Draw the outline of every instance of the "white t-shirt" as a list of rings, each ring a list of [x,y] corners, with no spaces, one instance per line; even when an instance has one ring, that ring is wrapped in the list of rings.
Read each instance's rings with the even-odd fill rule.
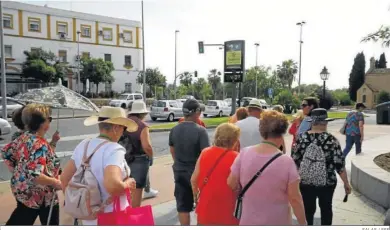
[[[258,144],[259,144],[262,140],[259,129],[260,121],[259,119],[255,117],[250,116],[246,118],[237,122],[236,125],[240,128],[241,132],[240,139],[240,149]]]
[[[104,178],[104,169],[108,166],[112,166],[112,165],[120,167],[122,171],[122,176],[124,180],[130,173],[130,169],[127,164],[125,160],[125,155],[126,149],[119,144],[112,142],[108,142],[99,148],[99,149],[92,157],[90,161],[90,165],[92,173],[94,174],[98,182],[100,191],[101,191],[102,200],[105,201],[110,197],[103,184]],[[85,146],[88,140],[84,140],[79,144],[77,145],[71,158],[74,160],[76,168],[80,167],[82,162]],[[100,138],[94,138],[90,140],[88,145],[87,156],[89,156],[95,149],[98,145],[107,140]],[[120,206],[122,210],[129,206],[126,195],[120,196]],[[84,225],[97,225],[97,220],[83,220],[82,223]],[[111,204],[105,208],[104,212],[113,212],[113,205]],[[125,172],[127,167],[128,172],[129,173]]]

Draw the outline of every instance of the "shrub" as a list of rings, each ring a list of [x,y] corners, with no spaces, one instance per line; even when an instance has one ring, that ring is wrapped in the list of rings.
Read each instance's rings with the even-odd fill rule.
[[[377,101],[378,104],[390,101],[390,94],[388,92],[384,91],[380,91],[378,96]]]

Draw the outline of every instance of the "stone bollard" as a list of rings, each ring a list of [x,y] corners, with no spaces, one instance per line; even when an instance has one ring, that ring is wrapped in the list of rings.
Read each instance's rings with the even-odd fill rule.
[[[388,209],[386,213],[384,225],[387,226],[389,226],[390,224],[390,209]]]

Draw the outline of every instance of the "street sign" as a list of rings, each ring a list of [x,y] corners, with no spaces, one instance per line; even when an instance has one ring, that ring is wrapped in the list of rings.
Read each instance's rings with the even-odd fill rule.
[[[237,82],[243,82],[243,74],[242,72],[240,73],[224,73],[224,82],[228,82],[232,83]]]
[[[271,99],[273,95],[273,90],[274,89],[270,88],[268,90],[268,95]]]
[[[237,72],[246,70],[244,66],[245,62],[245,41],[243,40],[237,40],[233,41],[229,41],[225,42],[224,57],[225,55],[224,66],[224,71],[227,72],[237,71]]]

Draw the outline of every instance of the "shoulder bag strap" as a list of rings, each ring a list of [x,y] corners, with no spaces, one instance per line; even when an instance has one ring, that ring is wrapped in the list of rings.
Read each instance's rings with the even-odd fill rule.
[[[203,181],[202,190],[204,187],[207,183],[212,173],[219,163],[223,158],[230,150],[228,149],[224,151],[216,161],[213,166],[214,167],[211,167]],[[199,191],[201,191],[201,188],[199,188]]]
[[[246,192],[254,182],[268,166],[275,160],[279,157],[283,155],[283,154],[279,152],[279,153],[274,156],[261,168],[245,186],[241,192],[240,191],[239,198],[242,198]]]
[[[88,143],[86,145],[83,158],[83,165],[88,165],[90,160],[91,160],[92,156],[104,145],[111,141],[109,141],[105,140],[107,141],[104,141],[98,145],[88,157],[87,156],[88,145],[90,141],[88,141]]]

